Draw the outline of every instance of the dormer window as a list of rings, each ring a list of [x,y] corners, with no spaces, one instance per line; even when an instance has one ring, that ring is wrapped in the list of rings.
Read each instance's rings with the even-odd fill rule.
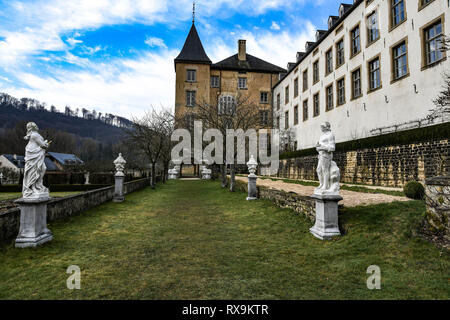
[[[342,4],[339,9],[339,17],[341,18],[344,14],[345,12],[344,7]]]

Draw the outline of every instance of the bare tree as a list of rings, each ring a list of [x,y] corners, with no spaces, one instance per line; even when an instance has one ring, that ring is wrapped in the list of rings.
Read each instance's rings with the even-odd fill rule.
[[[146,155],[149,159],[152,166],[152,175],[151,184],[152,188],[155,188],[156,165],[162,162],[165,172],[167,167],[168,168],[170,160],[170,153],[172,144],[171,139],[171,135],[174,129],[174,118],[171,112],[165,109],[157,110],[153,109],[147,112],[142,118],[134,118],[132,128],[126,130],[127,140],[137,148],[140,148]],[[163,175],[164,182],[166,178],[166,171]]]
[[[210,103],[203,101],[196,103],[192,114],[188,114],[178,115],[177,119],[177,123],[182,124],[187,128],[192,128],[193,119],[201,121],[204,127],[209,128],[213,128],[219,130],[223,137],[227,136],[227,130],[236,130],[240,129],[245,132],[250,129],[256,129],[260,127],[261,123],[261,117],[259,105],[253,102],[250,95],[238,92],[237,94],[224,94],[218,97],[218,99]],[[225,163],[219,164],[221,175],[222,187],[227,187],[227,165],[230,169],[230,191],[234,191],[235,183],[235,177],[237,162],[236,156],[238,148],[242,147],[235,140],[234,145],[234,159],[233,163]],[[223,151],[223,159],[226,159],[226,139],[224,137],[222,147]]]

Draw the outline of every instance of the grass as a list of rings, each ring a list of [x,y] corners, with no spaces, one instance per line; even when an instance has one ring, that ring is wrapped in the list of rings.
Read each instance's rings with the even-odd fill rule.
[[[378,193],[395,196],[400,196],[404,197],[405,195],[403,191],[390,190],[380,189],[376,189],[364,187],[363,185],[359,186],[352,186],[341,184],[340,187],[342,190],[346,190],[351,191],[363,193]],[[263,177],[258,177],[261,179],[268,179],[274,181],[281,181],[287,183],[299,184],[306,186],[312,186],[316,187],[319,186],[319,182],[309,181],[298,180],[286,179],[275,178]]]
[[[411,235],[425,209],[423,202],[414,201],[344,209],[340,217],[344,236],[325,242],[315,239],[308,231],[312,224],[306,218],[287,209],[279,209],[266,200],[245,201],[246,194],[240,192],[232,193],[221,188],[217,181],[171,181],[153,190],[149,188],[128,195],[123,203],[108,203],[77,216],[50,224],[55,240],[37,249],[14,249],[14,240],[0,246],[0,299],[448,299],[450,294],[449,281],[450,254]],[[81,269],[81,290],[68,290],[66,268],[71,265],[78,265]],[[371,265],[378,265],[381,269],[381,290],[368,290],[366,269]]]
[[[18,192],[0,192],[0,201],[16,199],[21,197],[22,195],[22,193]],[[53,192],[49,195],[52,197],[63,197],[71,195],[81,193],[79,192]]]

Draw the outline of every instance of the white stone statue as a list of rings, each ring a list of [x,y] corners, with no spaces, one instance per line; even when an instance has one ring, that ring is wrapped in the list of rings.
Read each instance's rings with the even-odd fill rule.
[[[27,129],[27,135],[23,138],[29,141],[25,150],[25,165],[23,183],[23,199],[44,199],[49,197],[48,189],[43,184],[43,178],[46,171],[45,160],[45,153],[51,142],[44,140],[42,136],[38,132],[38,126],[33,122],[29,122],[26,127]]]
[[[126,162],[124,158],[123,158],[121,153],[119,153],[119,155],[117,159],[113,162],[116,168],[116,176],[125,176],[124,172]]]
[[[320,194],[339,195],[340,185],[339,186],[340,176],[340,171],[333,159],[333,153],[335,150],[335,138],[331,131],[331,126],[329,122],[326,122],[320,125],[323,133],[320,138],[316,146],[316,149],[319,154],[318,159],[317,172],[320,185],[315,189],[314,194]]]

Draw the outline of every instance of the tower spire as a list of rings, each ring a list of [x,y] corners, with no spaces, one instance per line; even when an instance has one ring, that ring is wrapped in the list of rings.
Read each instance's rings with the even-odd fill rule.
[[[192,22],[193,23],[195,23],[195,1],[193,1],[193,6],[192,19],[193,17]]]

